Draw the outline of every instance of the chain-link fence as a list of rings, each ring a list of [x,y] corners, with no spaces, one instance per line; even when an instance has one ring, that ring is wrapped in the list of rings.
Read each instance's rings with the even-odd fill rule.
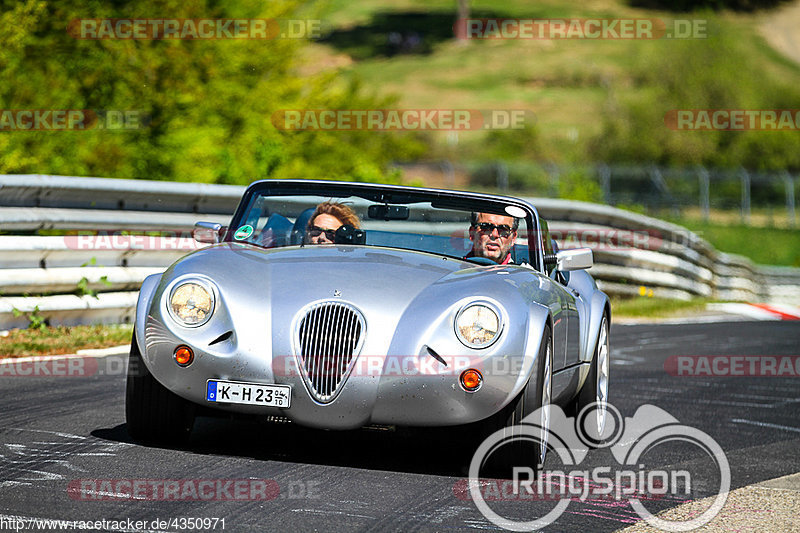
[[[772,223],[798,227],[796,209],[799,174],[787,171],[773,172],[757,172],[744,169],[725,169],[701,167],[687,168],[672,168],[655,166],[630,166],[599,164],[591,166],[570,166],[496,161],[467,167],[471,185],[488,187],[505,192],[529,191],[539,196],[557,197],[600,202],[656,215],[667,214],[678,218],[688,210],[695,210],[704,220],[708,220],[712,210],[739,211],[743,223],[750,224],[755,211]]]

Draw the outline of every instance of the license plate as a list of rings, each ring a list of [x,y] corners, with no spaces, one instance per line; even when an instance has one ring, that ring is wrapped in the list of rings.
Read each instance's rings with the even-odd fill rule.
[[[286,408],[290,407],[291,387],[284,385],[271,385],[215,380],[208,380],[207,385],[207,401],[214,402],[265,406]]]

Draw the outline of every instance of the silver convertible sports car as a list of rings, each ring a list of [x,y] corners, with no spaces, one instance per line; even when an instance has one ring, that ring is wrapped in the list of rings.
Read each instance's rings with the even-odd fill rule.
[[[128,431],[134,440],[172,442],[188,437],[196,415],[216,412],[249,414],[318,429],[341,430],[367,426],[481,428],[492,431],[517,424],[525,416],[553,402],[579,411],[592,403],[605,407],[608,398],[610,304],[586,270],[592,265],[591,249],[557,250],[534,206],[520,199],[473,193],[398,186],[302,180],[266,180],[253,183],[246,191],[228,229],[213,223],[197,223],[194,238],[208,244],[143,282],[139,297],[127,380],[126,413]],[[606,409],[592,409],[598,433],[602,434]],[[548,409],[540,409],[540,425],[547,428]],[[547,446],[541,446],[531,465],[542,461]]]

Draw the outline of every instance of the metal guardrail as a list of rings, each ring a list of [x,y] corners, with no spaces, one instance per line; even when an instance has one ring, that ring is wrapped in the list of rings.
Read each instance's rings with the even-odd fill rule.
[[[45,229],[73,230],[92,229],[166,230],[186,233],[176,237],[128,237],[113,235],[95,239],[75,235],[61,236],[0,235],[0,329],[25,326],[34,309],[54,323],[70,324],[103,321],[129,321],[133,315],[138,287],[146,276],[164,269],[186,253],[204,246],[187,236],[198,219],[227,223],[245,188],[237,186],[135,180],[29,175],[0,175],[0,231],[22,233]],[[590,270],[600,286],[611,294],[627,295],[640,294],[641,287],[654,296],[685,299],[697,295],[726,300],[795,302],[800,299],[800,269],[757,266],[745,258],[719,253],[697,235],[677,225],[603,205],[564,200],[531,198],[562,248],[586,245],[594,248],[595,266]]]

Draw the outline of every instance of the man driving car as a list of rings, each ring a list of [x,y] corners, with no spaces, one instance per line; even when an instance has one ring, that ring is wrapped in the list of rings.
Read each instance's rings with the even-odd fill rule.
[[[517,237],[517,231],[519,224],[519,219],[511,216],[472,212],[471,217],[471,223],[469,231],[469,237],[473,244],[472,250],[467,254],[466,258],[473,257],[481,257],[489,259],[499,264],[507,264],[512,262],[510,252]]]

